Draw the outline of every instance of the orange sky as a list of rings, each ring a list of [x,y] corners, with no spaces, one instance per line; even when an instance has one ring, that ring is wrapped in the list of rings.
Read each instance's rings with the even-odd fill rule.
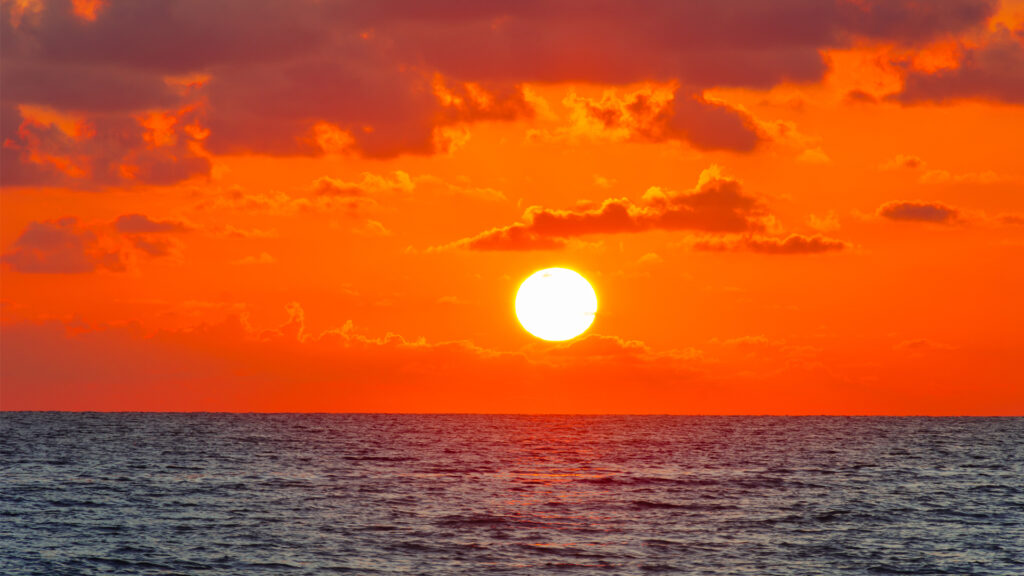
[[[796,0],[789,2],[416,2],[155,2],[3,0],[2,145],[0,404],[1,409],[754,414],[1024,414],[1024,168],[1019,141],[1024,131],[1024,3],[986,0]],[[520,281],[551,265],[573,268],[591,280],[601,304],[596,321],[586,335],[564,344],[539,341],[519,327],[512,304]]]

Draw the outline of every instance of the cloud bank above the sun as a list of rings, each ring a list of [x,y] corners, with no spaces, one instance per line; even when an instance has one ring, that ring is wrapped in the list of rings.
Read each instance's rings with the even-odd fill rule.
[[[998,9],[995,0],[791,1],[770,4],[738,0],[711,3],[664,1],[594,3],[576,0],[482,3],[392,1],[388,2],[236,1],[211,4],[199,1],[103,3],[85,12],[68,1],[3,4],[2,125],[4,184],[92,187],[138,184],[171,184],[210,173],[211,155],[253,153],[281,156],[305,156],[345,152],[380,158],[443,152],[453,145],[453,128],[473,122],[514,120],[534,115],[524,84],[579,82],[619,86],[640,82],[675,83],[672,101],[653,108],[651,100],[579,103],[609,128],[628,127],[641,139],[677,139],[703,150],[749,151],[766,137],[747,112],[705,99],[703,90],[715,87],[769,88],[782,82],[819,82],[829,68],[821,52],[870,41],[913,47],[980,28]],[[1020,102],[1021,32],[1006,30],[966,53],[962,67],[930,76],[908,69],[906,91],[890,97],[905,103],[977,97]]]

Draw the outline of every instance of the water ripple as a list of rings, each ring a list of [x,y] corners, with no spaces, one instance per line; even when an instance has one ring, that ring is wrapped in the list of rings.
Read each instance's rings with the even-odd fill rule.
[[[192,574],[623,574],[1024,574],[1024,418],[848,418],[154,414],[1,413],[0,428],[0,573],[7,575]]]

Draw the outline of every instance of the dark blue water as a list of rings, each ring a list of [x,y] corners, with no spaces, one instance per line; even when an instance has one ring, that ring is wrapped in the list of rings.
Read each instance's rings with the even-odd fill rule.
[[[7,413],[0,414],[0,574],[642,574],[1024,574],[1024,419],[328,415],[129,414]]]

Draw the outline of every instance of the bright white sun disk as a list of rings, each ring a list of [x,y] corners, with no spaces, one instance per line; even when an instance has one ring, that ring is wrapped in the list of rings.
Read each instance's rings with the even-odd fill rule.
[[[516,299],[516,314],[523,327],[536,337],[551,341],[562,341],[571,339],[583,333],[593,323],[597,309],[597,297],[592,287],[583,276],[572,270],[561,268],[551,268],[536,272],[521,284]]]

